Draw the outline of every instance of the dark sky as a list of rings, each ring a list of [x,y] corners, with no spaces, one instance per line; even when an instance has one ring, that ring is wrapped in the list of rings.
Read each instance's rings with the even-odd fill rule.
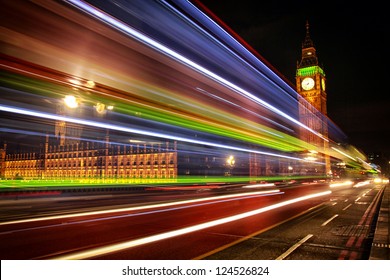
[[[305,25],[308,20],[310,27],[310,34],[316,48],[319,62],[326,74],[327,80],[327,105],[329,118],[344,131],[349,138],[349,142],[367,154],[371,152],[378,152],[390,154],[390,83],[389,46],[387,42],[390,32],[390,27],[387,9],[382,1],[371,1],[360,4],[352,0],[350,6],[340,1],[333,3],[326,1],[319,2],[305,1],[280,1],[230,0],[219,1],[213,0],[202,0],[201,2],[243,39],[284,76],[295,85],[296,65],[301,56],[301,48],[306,32]]]

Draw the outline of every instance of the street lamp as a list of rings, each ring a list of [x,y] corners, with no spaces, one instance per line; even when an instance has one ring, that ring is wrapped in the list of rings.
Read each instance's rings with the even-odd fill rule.
[[[66,106],[70,108],[76,108],[78,107],[78,103],[79,103],[76,97],[72,95],[67,95],[66,97],[65,95],[64,101]]]
[[[234,156],[231,155],[227,158],[226,163],[229,169],[227,175],[230,176],[232,175],[232,170],[235,163],[235,161]]]
[[[97,113],[100,114],[104,114],[106,110],[105,109],[106,105],[105,107],[105,104],[101,103],[97,103],[94,107],[95,107]]]
[[[115,108],[114,107],[113,105],[107,105],[107,106],[103,103],[98,102],[94,107],[96,111],[99,115],[102,115],[106,113],[108,109],[110,111],[111,111]]]
[[[288,171],[290,172],[288,172],[290,176],[291,176],[293,172],[293,168],[290,164],[288,167]]]
[[[228,165],[232,167],[235,163],[235,161],[234,156],[230,155],[227,159],[226,161]]]

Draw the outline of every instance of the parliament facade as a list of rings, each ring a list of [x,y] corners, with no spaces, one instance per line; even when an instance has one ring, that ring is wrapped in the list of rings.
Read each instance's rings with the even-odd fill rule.
[[[44,147],[41,151],[26,153],[17,153],[7,154],[7,149],[6,144],[0,152],[1,177],[8,179],[16,179],[20,178],[27,179],[66,179],[89,178],[102,178],[106,179],[115,178],[124,178],[173,179],[177,177],[177,155],[176,142],[167,142],[163,144],[149,145],[143,144],[127,145],[113,144],[109,142],[107,137],[106,141],[96,142],[81,142],[64,145],[49,145],[49,137],[46,137],[46,142]]]

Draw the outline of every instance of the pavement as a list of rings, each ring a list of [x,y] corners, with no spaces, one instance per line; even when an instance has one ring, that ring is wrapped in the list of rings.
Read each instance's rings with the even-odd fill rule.
[[[372,244],[370,253],[369,260],[390,260],[390,240],[389,236],[390,230],[389,216],[390,208],[390,185],[388,184],[384,186],[383,198],[382,198],[375,231]]]

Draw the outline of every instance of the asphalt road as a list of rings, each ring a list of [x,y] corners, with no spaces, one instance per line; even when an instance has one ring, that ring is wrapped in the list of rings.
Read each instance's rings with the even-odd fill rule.
[[[254,260],[258,259],[265,260],[285,259],[290,260],[331,260],[352,259],[368,260],[375,226],[380,186],[371,184],[358,188],[348,188],[333,189],[329,201],[312,209],[301,215],[269,230],[247,237],[243,237],[243,241],[222,250],[211,252],[200,258],[216,260],[233,259]]]
[[[347,186],[332,188],[322,182],[303,185],[277,186],[248,189],[237,188],[231,189],[200,189],[189,192],[181,190],[160,190],[145,194],[133,193],[68,196],[55,195],[49,198],[45,197],[10,199],[1,200],[3,216],[0,225],[0,255],[1,259],[170,259],[275,259],[281,256],[285,259],[332,259],[347,258],[364,259],[375,215],[375,198],[379,191],[376,185],[368,185],[358,188]],[[301,245],[291,253],[284,253],[297,244]]]

